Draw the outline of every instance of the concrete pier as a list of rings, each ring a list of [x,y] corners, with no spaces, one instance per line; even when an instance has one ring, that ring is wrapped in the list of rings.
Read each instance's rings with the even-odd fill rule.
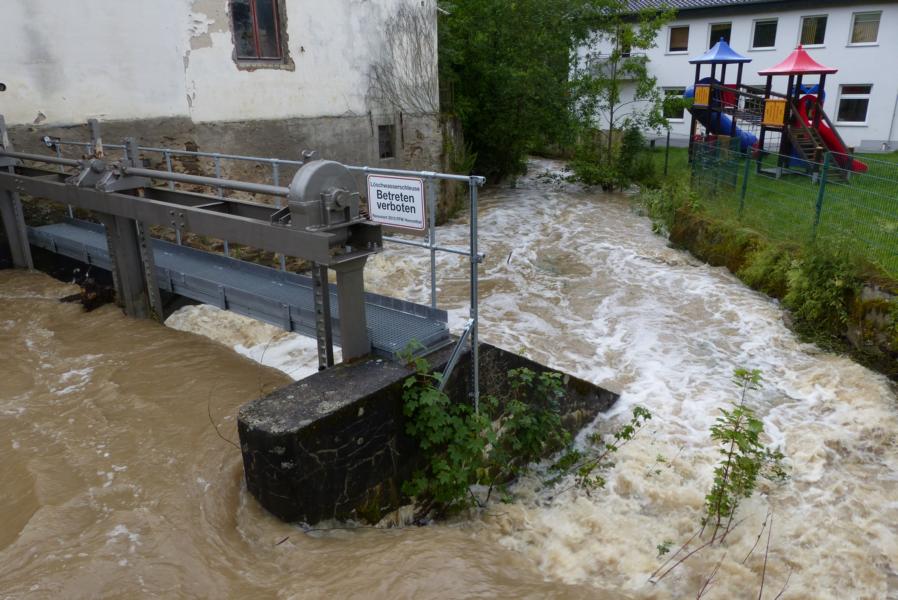
[[[357,519],[373,523],[405,502],[400,489],[419,461],[417,443],[406,435],[402,399],[402,382],[414,372],[408,367],[381,359],[371,358],[320,372],[241,407],[238,424],[247,487],[265,508],[283,520],[313,523],[326,519]],[[566,398],[562,407],[566,427],[577,431],[617,401],[617,395],[578,378],[565,376]],[[519,355],[481,343],[481,394],[501,396],[508,392],[507,371],[524,366],[540,373],[549,369]],[[446,393],[458,401],[469,401],[470,362],[468,356],[463,354],[449,381]],[[442,370],[451,352],[447,348],[428,357],[434,370]]]

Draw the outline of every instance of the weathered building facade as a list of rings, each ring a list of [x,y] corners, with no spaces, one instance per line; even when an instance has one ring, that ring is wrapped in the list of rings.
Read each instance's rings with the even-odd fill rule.
[[[14,144],[27,149],[43,134],[84,139],[87,131],[64,131],[95,117],[103,123],[104,140],[117,143],[126,135],[135,135],[145,144],[297,159],[303,149],[316,149],[321,156],[349,163],[393,167],[437,168],[442,150],[436,65],[436,10],[434,0],[184,0],[60,2],[56,0],[15,0],[3,4],[4,33],[0,40],[0,111],[11,126]]]

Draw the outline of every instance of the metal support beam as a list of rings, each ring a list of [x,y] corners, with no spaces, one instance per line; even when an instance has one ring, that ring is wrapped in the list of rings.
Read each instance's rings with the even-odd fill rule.
[[[162,306],[159,289],[156,279],[156,268],[146,229],[135,220],[113,215],[96,214],[106,228],[107,243],[112,264],[112,272],[116,293],[116,300],[128,316],[139,318],[153,318],[161,321],[163,317]]]
[[[6,236],[10,248],[13,264],[16,268],[33,269],[33,262],[27,236],[27,231],[19,195],[15,192],[0,192],[0,218],[3,222]]]
[[[0,219],[3,223],[11,254],[14,268],[34,269],[21,202],[18,192],[14,190],[0,191]],[[12,151],[12,146],[8,136],[4,118],[0,114],[0,151]],[[0,164],[0,170],[14,173],[16,160],[7,158],[4,164]]]
[[[340,320],[340,329],[343,360],[345,362],[370,354],[371,346],[368,334],[365,308],[364,281],[363,274],[367,256],[353,260],[331,266],[337,272],[337,283],[338,305]]]

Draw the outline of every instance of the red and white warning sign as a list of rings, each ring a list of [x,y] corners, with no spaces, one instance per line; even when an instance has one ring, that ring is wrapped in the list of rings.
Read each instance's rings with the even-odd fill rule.
[[[410,177],[375,175],[368,175],[367,179],[369,215],[371,220],[386,226],[422,231],[426,228],[424,185],[423,179]]]

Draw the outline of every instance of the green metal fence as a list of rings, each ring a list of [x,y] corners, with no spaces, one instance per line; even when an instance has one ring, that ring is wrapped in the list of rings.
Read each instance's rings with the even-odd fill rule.
[[[738,139],[695,144],[693,156],[693,185],[709,210],[725,218],[732,218],[777,240],[802,244],[812,242],[837,245],[860,254],[898,278],[898,163],[866,156],[859,159],[868,166],[865,173],[846,169],[853,157],[826,153],[819,162],[805,161],[770,153],[757,154],[740,150]]]

